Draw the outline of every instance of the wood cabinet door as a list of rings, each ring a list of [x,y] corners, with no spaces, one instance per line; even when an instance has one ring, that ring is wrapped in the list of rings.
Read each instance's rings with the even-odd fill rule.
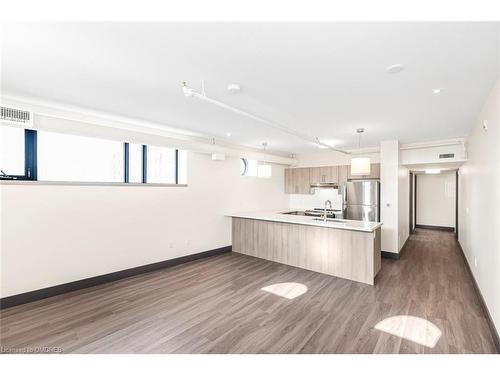
[[[338,167],[336,166],[331,166],[327,167],[322,167],[320,168],[320,172],[321,182],[328,183],[337,183],[338,181]]]
[[[370,178],[375,179],[379,179],[380,177],[380,164],[378,163],[372,163],[371,165],[371,169]]]
[[[323,168],[317,167],[308,168],[310,169],[310,183],[313,184],[321,183],[321,169]]]
[[[310,185],[310,168],[292,168],[293,193],[298,194],[311,194]]]
[[[285,168],[285,186],[284,186],[286,195],[287,194],[291,194],[294,192],[293,177],[293,169],[291,168]]]
[[[302,194],[311,194],[310,183],[310,168],[298,168],[298,188],[297,193]]]
[[[340,165],[342,166],[338,166],[338,182],[339,184],[343,184],[346,183],[350,174],[350,166],[348,165]]]

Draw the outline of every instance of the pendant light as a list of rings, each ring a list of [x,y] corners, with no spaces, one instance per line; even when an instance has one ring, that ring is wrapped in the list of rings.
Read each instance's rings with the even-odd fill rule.
[[[260,178],[271,178],[272,176],[272,167],[271,165],[264,162],[264,163],[258,165],[258,171],[257,176]],[[265,154],[266,152],[267,142],[263,142],[262,144],[264,151]]]
[[[356,157],[351,159],[351,175],[358,176],[362,176],[371,174],[371,159],[368,157]],[[356,131],[358,135],[358,150],[362,149],[361,148],[361,136],[364,131],[364,128],[358,128]]]

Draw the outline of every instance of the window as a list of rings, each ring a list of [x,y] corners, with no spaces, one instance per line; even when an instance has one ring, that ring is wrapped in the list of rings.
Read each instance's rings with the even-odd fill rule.
[[[175,184],[187,184],[187,151],[180,150],[164,147],[122,142],[91,137],[63,134],[44,131],[27,130],[13,127],[0,126],[0,179],[17,179],[51,181],[92,182],[156,183]]]
[[[38,180],[47,181],[70,181],[93,182],[124,182],[124,158],[123,143],[116,141],[41,131],[38,131]]]
[[[24,129],[5,126],[0,126],[0,170],[7,175],[16,176],[25,175],[25,133]]]
[[[36,139],[37,133],[36,131],[20,128],[4,126],[0,126],[0,179],[37,180],[36,157]]]
[[[253,160],[247,159],[242,158],[241,160],[240,158],[240,173],[242,176],[257,177],[258,175],[258,162],[257,160]]]
[[[157,146],[147,146],[147,183],[176,183],[176,150]]]
[[[187,184],[187,152],[183,150],[178,150],[178,158],[177,162],[178,172],[178,176],[177,183],[180,184]]]
[[[128,146],[129,158],[128,164],[129,168],[129,178],[127,182],[135,183],[139,183],[143,182],[143,145],[130,143]]]
[[[241,158],[240,161],[240,172],[241,176],[243,176],[247,175],[248,168],[248,164],[247,159],[243,158]]]

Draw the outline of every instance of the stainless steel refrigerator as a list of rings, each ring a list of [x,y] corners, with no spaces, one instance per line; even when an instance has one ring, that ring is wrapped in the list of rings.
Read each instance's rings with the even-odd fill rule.
[[[352,220],[373,221],[377,222],[380,221],[380,208],[379,204],[380,200],[380,184],[378,180],[359,180],[347,182],[343,190],[344,218]]]

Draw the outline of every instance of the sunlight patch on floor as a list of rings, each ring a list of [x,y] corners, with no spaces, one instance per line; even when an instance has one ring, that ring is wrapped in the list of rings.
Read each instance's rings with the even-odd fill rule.
[[[398,315],[383,320],[376,324],[375,328],[386,333],[394,335],[411,341],[430,348],[434,348],[441,336],[441,330],[436,325],[425,319],[413,316],[405,315]]]
[[[287,282],[285,283],[280,283],[274,284],[261,288],[261,290],[289,299],[293,299],[307,292],[308,288],[304,284],[291,282]]]

